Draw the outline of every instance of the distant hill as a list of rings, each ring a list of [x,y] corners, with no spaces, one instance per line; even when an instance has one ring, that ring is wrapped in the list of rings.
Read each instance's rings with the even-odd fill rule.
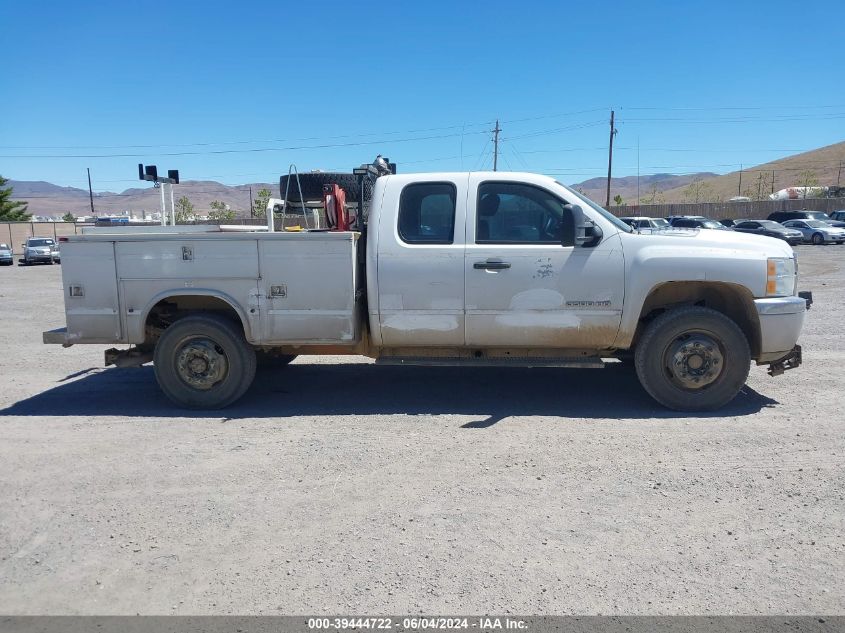
[[[13,193],[15,199],[24,198],[29,196],[38,197],[46,196],[51,197],[78,197],[83,196],[87,198],[89,194],[87,191],[71,187],[61,187],[45,181],[19,181],[9,180],[7,186],[11,185],[14,188]]]
[[[680,175],[666,174],[640,175],[639,180],[639,194],[641,198],[647,196],[654,189],[660,192],[686,186],[697,178],[704,180],[715,178],[717,174],[710,172],[700,172],[702,173]],[[637,204],[637,175],[615,178],[611,178],[611,201],[616,195],[620,195],[627,204]],[[597,177],[569,186],[583,193],[592,200],[604,205],[606,197],[607,177]]]
[[[740,188],[738,172],[720,175],[709,172],[682,175],[666,174],[640,175],[639,180],[639,197],[646,198],[656,189],[662,202],[685,202],[685,189],[696,179],[707,185],[700,201],[723,201],[737,195],[756,197],[759,187],[761,195],[787,187],[799,185],[802,172],[810,172],[820,185],[836,184],[840,162],[845,166],[845,141],[744,169]],[[70,211],[76,216],[90,215],[88,190],[69,187],[62,187],[41,181],[10,181],[14,199],[25,200],[29,203],[28,211],[34,215],[59,217]],[[218,200],[227,204],[242,217],[249,216],[250,186],[255,196],[260,188],[269,188],[275,197],[279,197],[278,183],[255,183],[231,186],[212,181],[186,181],[175,187],[175,197],[188,196],[199,214],[208,213],[212,201]],[[96,214],[110,214],[126,210],[141,218],[142,214],[157,212],[160,208],[160,191],[150,186],[131,188],[119,193],[103,192],[93,194]],[[625,203],[637,205],[637,176],[611,178],[611,199],[619,194]],[[593,178],[570,186],[603,205],[606,194],[606,178]],[[772,170],[775,174],[774,187],[771,182]],[[840,183],[845,185],[845,173]]]
[[[69,187],[60,187],[47,182],[9,180],[8,185],[13,186],[13,199],[25,200],[29,203],[28,212],[40,216],[61,216],[71,211],[75,216],[91,215],[88,190]],[[273,197],[278,197],[278,183],[258,183],[230,186],[212,181],[185,181],[174,187],[174,197],[187,196],[193,204],[197,213],[204,214],[211,210],[210,203],[215,200],[223,202],[244,217],[249,215],[250,199],[249,188],[256,195],[261,188],[269,188],[273,193]],[[119,193],[105,192],[94,193],[94,207],[96,215],[106,215],[128,210],[138,217],[160,211],[160,191],[151,186],[144,188],[131,188]],[[167,199],[168,209],[171,204]]]
[[[839,176],[840,160],[845,168],[845,141],[744,169],[742,173],[742,182],[740,186],[740,171],[706,179],[708,201],[718,202],[739,195],[755,198],[758,193],[758,183],[761,195],[799,184],[802,173],[809,172],[821,186],[835,185]],[[665,202],[685,202],[684,189],[687,185],[680,185],[663,191]],[[845,183],[845,173],[843,173],[839,184]],[[774,186],[772,186],[772,171],[774,171]]]

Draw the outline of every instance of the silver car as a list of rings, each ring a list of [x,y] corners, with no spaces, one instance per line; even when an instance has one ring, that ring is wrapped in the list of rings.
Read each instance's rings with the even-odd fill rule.
[[[654,218],[638,216],[636,217],[620,217],[619,219],[635,229],[638,233],[649,234],[668,230],[672,228],[668,221],[663,218]]]
[[[0,243],[0,265],[13,265],[13,255],[12,251],[8,245],[4,243]]]
[[[803,241],[818,245],[826,243],[833,243],[842,244],[845,240],[845,229],[836,228],[825,222],[820,220],[804,219],[800,220],[790,220],[783,223],[784,227],[797,230],[801,232],[803,236]]]
[[[29,237],[23,245],[23,258],[18,262],[22,265],[30,265],[36,263],[44,263],[53,264],[59,257],[57,245],[52,238],[34,237]]]

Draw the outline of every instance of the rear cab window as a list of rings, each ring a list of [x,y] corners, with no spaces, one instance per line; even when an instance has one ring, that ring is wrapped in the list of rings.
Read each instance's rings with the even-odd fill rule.
[[[431,182],[427,183],[413,183],[405,186],[401,192],[398,217],[398,233],[403,242],[411,244],[452,244],[454,240],[454,232],[457,190],[453,183],[445,182]]]

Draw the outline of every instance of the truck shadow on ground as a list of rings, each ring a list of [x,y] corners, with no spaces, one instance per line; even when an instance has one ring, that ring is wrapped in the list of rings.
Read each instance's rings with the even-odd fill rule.
[[[361,363],[325,364],[295,363],[284,368],[260,370],[250,391],[235,405],[220,411],[195,411],[175,408],[158,389],[151,366],[134,369],[105,369],[81,374],[78,379],[61,379],[55,387],[0,410],[0,415],[60,417],[65,416],[100,416],[215,419],[282,418],[301,416],[365,415],[465,415],[479,418],[461,426],[468,429],[485,429],[511,416],[549,416],[565,418],[707,418],[751,415],[779,403],[746,386],[733,402],[718,412],[695,414],[675,412],[661,407],[642,390],[632,369],[616,363],[601,370],[508,368],[395,367]]]

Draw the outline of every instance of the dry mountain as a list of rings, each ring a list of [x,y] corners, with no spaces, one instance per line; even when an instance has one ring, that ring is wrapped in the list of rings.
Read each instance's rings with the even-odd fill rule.
[[[810,177],[822,185],[843,184],[839,165],[845,166],[845,141],[836,144],[743,169],[741,186],[739,171],[721,175],[706,172],[680,175],[666,174],[643,175],[639,177],[640,198],[648,197],[653,190],[660,191],[664,202],[687,202],[685,193],[691,182],[698,179],[706,184],[700,201],[720,201],[738,195],[753,197],[776,190],[801,184],[801,180]],[[87,190],[58,186],[42,181],[10,181],[14,189],[14,199],[29,201],[29,212],[39,216],[61,216],[69,211],[77,216],[91,214]],[[199,214],[208,213],[212,201],[221,200],[244,217],[249,214],[250,187],[254,196],[262,187],[270,189],[274,197],[278,197],[278,184],[258,183],[230,186],[212,181],[186,181],[175,187],[175,197],[187,196]],[[130,188],[120,193],[101,192],[94,195],[95,212],[100,215],[128,211],[137,216],[158,211],[160,207],[160,192],[152,187]],[[637,204],[637,176],[611,178],[611,198],[620,195],[627,204]],[[605,202],[607,178],[594,178],[571,185],[601,204]]]
[[[809,177],[822,186],[836,185],[839,178],[841,184],[845,174],[840,175],[840,163],[845,168],[845,141],[744,169],[740,185],[740,172],[738,171],[706,179],[705,201],[716,201],[727,200],[734,196],[741,195],[753,198],[766,194],[788,187],[800,185],[802,178]],[[663,194],[666,202],[684,202],[686,185],[666,189]],[[772,186],[772,172],[774,172],[774,183]]]

